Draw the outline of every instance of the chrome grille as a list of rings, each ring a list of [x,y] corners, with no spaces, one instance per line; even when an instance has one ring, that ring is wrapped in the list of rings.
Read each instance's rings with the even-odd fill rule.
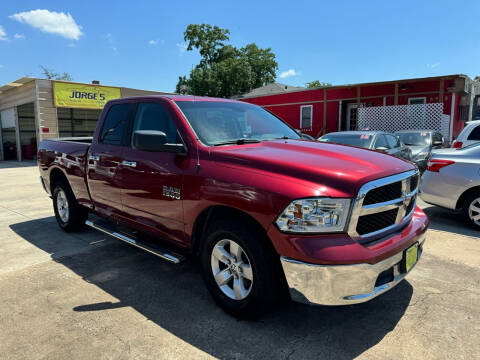
[[[375,240],[405,225],[410,219],[413,213],[415,207],[419,181],[419,176],[418,169],[406,172],[369,182],[362,186],[354,203],[348,231],[349,235],[354,239],[362,243]]]

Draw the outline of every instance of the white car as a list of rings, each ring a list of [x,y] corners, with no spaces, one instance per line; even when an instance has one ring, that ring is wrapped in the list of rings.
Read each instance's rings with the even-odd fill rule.
[[[473,121],[469,121],[465,127],[460,133],[457,138],[452,145],[453,148],[462,148],[480,142],[480,120]]]

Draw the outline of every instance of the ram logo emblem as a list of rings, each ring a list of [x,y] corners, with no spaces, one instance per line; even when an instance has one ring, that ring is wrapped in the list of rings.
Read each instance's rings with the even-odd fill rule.
[[[167,197],[175,199],[181,199],[181,193],[180,189],[163,185],[163,194],[166,198]]]

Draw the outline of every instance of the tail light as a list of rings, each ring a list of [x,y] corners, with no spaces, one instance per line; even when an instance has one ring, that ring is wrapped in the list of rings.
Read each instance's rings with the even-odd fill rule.
[[[430,171],[435,172],[439,172],[440,169],[449,165],[454,164],[454,161],[450,160],[432,159],[430,159],[427,164],[427,170]]]
[[[459,141],[455,141],[452,146],[454,148],[462,148],[463,144],[463,142]]]

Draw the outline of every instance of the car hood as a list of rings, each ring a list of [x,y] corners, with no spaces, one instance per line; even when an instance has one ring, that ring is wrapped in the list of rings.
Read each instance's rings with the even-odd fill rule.
[[[352,196],[356,195],[360,186],[368,181],[415,169],[411,163],[401,159],[370,150],[349,146],[309,141],[295,140],[272,140],[254,144],[219,147],[214,148],[211,152],[212,158],[219,166],[240,166],[248,171],[261,172],[267,172],[269,176],[286,176],[326,186]]]

